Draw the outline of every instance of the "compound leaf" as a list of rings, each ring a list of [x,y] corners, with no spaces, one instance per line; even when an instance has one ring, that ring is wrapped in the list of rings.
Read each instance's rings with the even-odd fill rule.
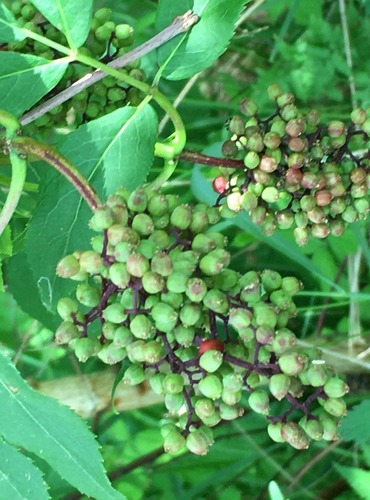
[[[0,352],[0,403],[2,410],[0,414],[0,431],[5,440],[13,445],[22,447],[46,461],[62,477],[83,493],[94,498],[104,500],[113,499],[122,500],[123,496],[112,488],[105,473],[96,440],[83,421],[69,409],[61,405],[55,400],[39,393],[28,386],[9,359]]]
[[[158,5],[156,26],[160,31],[172,22],[174,18],[191,9],[200,17],[199,22],[186,34],[182,35],[182,40],[178,37],[167,43],[158,50],[158,62],[160,66],[164,65],[163,76],[170,80],[179,80],[187,78],[211,66],[214,62],[226,49],[234,33],[236,22],[244,6],[247,2],[243,0],[188,0],[180,2],[173,2],[173,0],[160,0]]]

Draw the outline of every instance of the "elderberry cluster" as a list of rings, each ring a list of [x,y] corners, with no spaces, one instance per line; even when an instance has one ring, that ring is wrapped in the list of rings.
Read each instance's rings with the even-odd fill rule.
[[[230,138],[223,144],[222,151],[226,157],[240,159],[240,168],[231,169],[229,176],[218,176],[213,183],[214,190],[220,194],[218,204],[222,203],[221,212],[226,218],[241,210],[248,211],[253,222],[261,226],[266,235],[271,235],[277,228],[284,229],[294,228],[294,235],[298,245],[304,245],[310,236],[324,238],[331,234],[336,237],[342,235],[347,224],[366,218],[370,209],[370,157],[369,148],[370,126],[370,108],[366,110],[359,108],[351,112],[351,125],[335,120],[324,126],[319,124],[320,118],[318,112],[314,110],[303,113],[296,108],[294,94],[284,93],[278,85],[274,84],[267,91],[276,104],[276,110],[268,119],[260,119],[257,106],[253,101],[246,99],[240,103],[240,110],[246,118],[239,116],[232,117],[229,123]]]
[[[76,127],[88,120],[97,118],[113,111],[127,104],[136,105],[141,101],[140,93],[134,88],[119,82],[115,78],[107,76],[102,80],[74,96],[71,100],[56,107],[48,113],[39,118],[27,128],[33,127],[39,133],[43,131],[50,132],[50,127],[62,127],[71,126]],[[106,62],[125,54],[133,43],[133,28],[127,24],[117,24],[111,20],[112,11],[108,8],[101,8],[95,12],[92,20],[90,33],[85,45],[80,51],[101,61]],[[28,0],[14,0],[6,4],[21,26],[61,44],[68,45],[65,36],[45,19]],[[31,54],[51,60],[59,56],[52,49],[37,41],[27,38],[21,41],[5,44],[4,48],[10,51],[21,52]],[[78,63],[70,63],[63,77],[56,87],[42,99],[42,103],[70,86],[86,74],[94,70]],[[139,80],[145,80],[145,74],[139,67],[140,63],[137,61],[130,64],[120,71]]]
[[[57,265],[57,275],[78,282],[75,297],[61,298],[56,308],[63,321],[56,332],[56,343],[69,345],[81,362],[95,355],[106,364],[127,363],[122,382],[133,385],[148,381],[154,392],[163,395],[167,413],[161,429],[165,450],[172,454],[186,447],[194,454],[205,455],[213,441],[212,428],[222,421],[234,420],[245,413],[241,401],[244,392],[249,393],[249,407],[269,420],[268,433],[274,441],[288,443],[298,449],[308,448],[310,440],[333,440],[337,438],[337,420],[347,411],[342,398],[348,389],[345,383],[334,375],[325,364],[296,349],[296,336],[287,326],[289,320],[297,311],[292,297],[300,290],[301,284],[295,277],[282,277],[271,269],[260,272],[250,271],[243,275],[229,268],[230,254],[225,248],[226,238],[211,228],[220,218],[218,208],[201,205],[181,204],[176,196],[163,194],[143,187],[131,193],[121,190],[108,198],[106,205],[96,210],[90,222],[90,228],[98,233],[92,239],[92,249],[67,255]]]

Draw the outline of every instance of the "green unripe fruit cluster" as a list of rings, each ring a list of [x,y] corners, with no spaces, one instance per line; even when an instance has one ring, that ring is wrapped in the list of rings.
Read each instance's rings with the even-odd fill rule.
[[[51,127],[73,130],[86,121],[97,118],[111,112],[127,104],[136,105],[141,98],[140,93],[132,87],[124,85],[111,77],[107,77],[77,94],[68,101],[54,108],[31,124],[27,126],[28,130],[38,136],[49,135]],[[102,8],[95,11],[91,23],[90,31],[84,47],[78,49],[82,53],[100,60],[110,52],[117,51],[117,57],[123,55],[134,42],[134,29],[128,24],[117,24],[112,21],[112,10],[108,8]],[[57,43],[68,46],[67,41],[63,33],[50,24],[36,9],[29,0],[7,0],[5,3],[20,25],[24,26],[39,35],[44,36]],[[40,42],[27,38],[23,41],[8,43],[8,50],[30,54],[52,60],[56,58],[54,52]],[[89,68],[78,63],[72,62],[56,87],[52,90],[52,94],[44,96],[42,102],[47,100],[53,95],[66,89],[89,72]],[[142,81],[146,79],[145,74],[139,67],[139,62],[135,61],[120,71]]]
[[[271,235],[278,229],[286,230],[292,228],[297,245],[305,245],[310,237],[322,239],[330,235],[341,236],[347,224],[367,218],[370,210],[369,196],[370,190],[369,158],[367,153],[370,134],[370,120],[367,109],[356,108],[350,115],[351,126],[334,119],[325,125],[319,125],[320,118],[315,109],[302,114],[295,105],[293,93],[284,93],[279,86],[274,84],[268,90],[269,97],[277,104],[277,111],[267,119],[258,116],[256,104],[248,99],[243,100],[240,109],[247,119],[237,115],[231,118],[229,125],[230,138],[224,143],[222,150],[227,157],[237,159],[244,168],[229,169],[229,177],[217,176],[212,186],[219,194],[218,202],[222,202],[220,214],[227,219],[243,209],[248,212],[253,223],[261,225],[265,235]],[[354,150],[363,150],[361,154],[354,154]],[[223,186],[221,191],[217,186]]]
[[[203,205],[181,204],[176,197],[151,190],[144,186],[130,193],[123,189],[108,198],[106,206],[97,208],[88,225],[94,233],[91,250],[78,251],[61,259],[57,266],[57,274],[61,278],[77,281],[75,296],[59,299],[57,310],[63,321],[56,332],[56,343],[70,346],[81,363],[95,356],[104,364],[130,363],[124,373],[123,382],[130,385],[140,384],[147,380],[154,392],[162,396],[171,422],[163,427],[164,445],[167,453],[175,453],[186,448],[194,454],[205,455],[214,439],[210,430],[221,422],[239,418],[245,412],[241,404],[244,390],[249,392],[248,402],[249,408],[271,420],[268,431],[273,440],[286,443],[303,450],[311,440],[336,438],[335,425],[346,410],[342,399],[348,389],[344,382],[334,376],[324,364],[310,362],[313,357],[294,349],[297,338],[287,326],[288,320],[297,313],[292,297],[301,289],[301,283],[295,277],[283,277],[273,270],[249,271],[244,276],[229,268],[230,254],[225,248],[226,240],[222,234],[212,231],[212,226],[220,220],[216,212]],[[274,402],[285,401],[305,414],[299,422],[280,422],[270,412]],[[318,392],[316,399],[305,404],[301,399],[311,387]],[[322,422],[310,416],[312,403],[327,417]]]

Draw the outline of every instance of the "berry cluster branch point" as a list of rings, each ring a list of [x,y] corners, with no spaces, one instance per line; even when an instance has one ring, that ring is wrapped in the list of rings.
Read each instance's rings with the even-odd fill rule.
[[[150,39],[126,54],[108,63],[107,66],[112,68],[119,69],[135,61],[163,45],[176,36],[189,30],[198,20],[198,16],[189,10],[182,16],[176,17],[174,21],[160,32]],[[27,113],[20,119],[20,123],[24,126],[34,121],[48,112],[102,79],[106,76],[106,73],[99,68],[93,72],[87,74],[75,82],[69,87]],[[50,40],[46,39],[38,40],[60,52],[61,46],[57,44],[55,46],[45,42]],[[34,38],[28,34],[32,38]]]

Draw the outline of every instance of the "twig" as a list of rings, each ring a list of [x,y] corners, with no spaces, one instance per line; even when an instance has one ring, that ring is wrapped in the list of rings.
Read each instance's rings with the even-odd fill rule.
[[[176,109],[194,85],[195,84],[202,73],[201,72],[196,74],[186,83],[186,84],[180,92],[175,100],[173,104],[173,105]],[[169,120],[169,116],[166,114],[161,121],[158,128],[159,133],[161,133]]]
[[[172,24],[163,29],[162,31],[143,44],[124,55],[106,64],[110,67],[117,69],[121,68],[147,54],[151,52],[176,36],[189,30],[198,20],[198,16],[190,10],[183,15],[175,18]],[[77,94],[104,78],[106,75],[102,70],[97,70],[87,74],[69,87],[23,116],[19,121],[23,126],[29,124],[49,111],[70,99]]]
[[[287,491],[291,490],[292,488],[296,486],[307,472],[323,458],[331,452],[335,448],[342,444],[341,439],[330,444],[314,457],[296,474],[294,478],[287,487]]]
[[[206,165],[215,166],[219,166],[229,168],[245,168],[243,161],[239,160],[232,159],[226,158],[219,158],[203,154],[189,150],[183,150],[179,157],[180,160]]]
[[[345,0],[338,0],[339,4],[339,8],[342,27],[344,43],[345,52],[347,65],[349,69],[349,73],[348,77],[351,96],[352,105],[353,109],[357,107],[357,101],[355,97],[356,89],[353,74],[353,65],[351,51],[350,41],[346,13]]]

